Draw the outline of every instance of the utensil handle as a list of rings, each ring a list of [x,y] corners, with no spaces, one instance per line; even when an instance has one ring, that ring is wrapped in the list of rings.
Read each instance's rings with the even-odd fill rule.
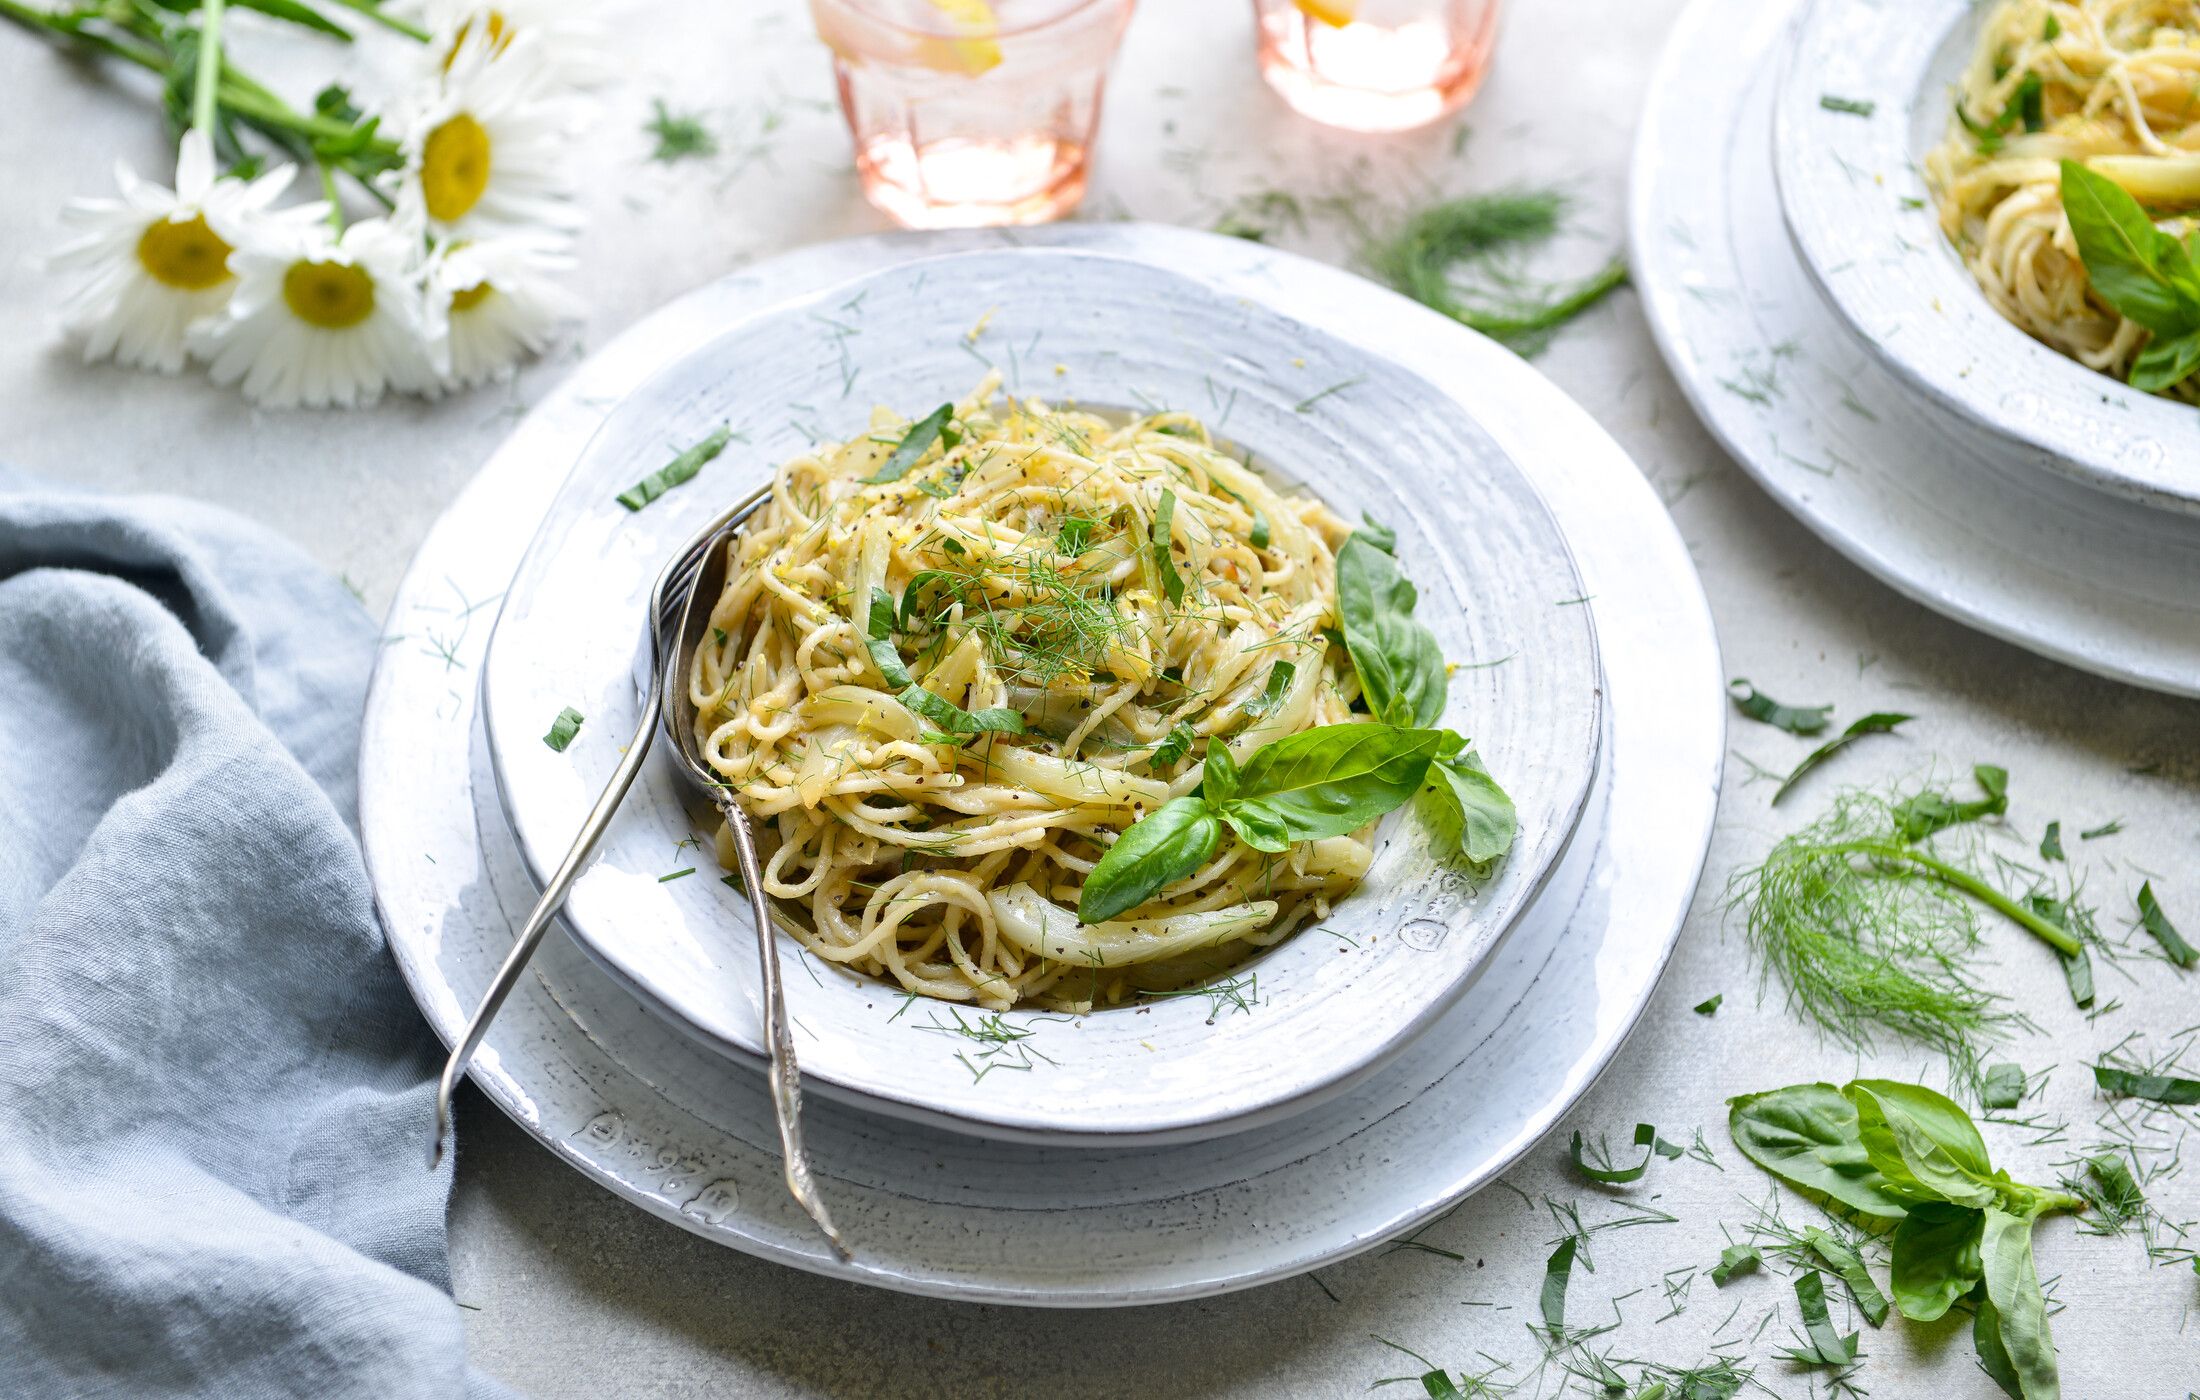
[[[662,681],[653,669],[649,689],[641,708],[641,722],[619,765],[585,819],[571,847],[551,877],[449,1056],[439,1082],[435,1113],[435,1136],[430,1158],[431,1167],[440,1164],[450,1132],[452,1098],[475,1051],[566,900],[571,885],[595,849],[645,761],[656,732]]]
[[[770,1086],[780,1133],[785,1181],[791,1194],[808,1213],[842,1261],[852,1259],[817,1188],[802,1138],[800,1076],[785,1000],[773,921],[762,887],[761,870],[751,818],[726,789],[713,789],[713,799],[728,824],[737,856],[742,886],[750,901],[756,930],[770,1054]]]

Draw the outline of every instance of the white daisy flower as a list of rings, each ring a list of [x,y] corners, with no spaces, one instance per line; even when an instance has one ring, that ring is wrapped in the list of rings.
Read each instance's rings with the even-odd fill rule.
[[[279,225],[250,234],[230,258],[238,283],[224,315],[202,323],[191,332],[191,349],[210,361],[210,376],[221,385],[240,381],[245,396],[265,406],[364,406],[377,402],[386,388],[419,389],[432,382],[432,373],[424,346],[419,264],[425,245],[416,225],[393,219],[371,219],[354,223],[339,236],[325,223]]]
[[[47,263],[53,270],[86,274],[64,304],[63,321],[69,331],[82,338],[86,362],[112,357],[122,365],[174,373],[185,363],[187,330],[194,321],[222,310],[237,282],[227,263],[234,246],[266,212],[290,181],[294,170],[286,165],[250,181],[215,176],[211,149],[204,132],[190,131],[180,144],[174,190],[140,179],[126,163],[116,163],[117,199],[74,199],[63,209],[64,220],[89,231],[56,252]]]
[[[425,341],[436,350],[444,377],[442,388],[470,388],[492,378],[508,378],[521,356],[541,353],[559,324],[579,317],[580,303],[555,280],[573,267],[573,259],[545,239],[513,236],[447,246],[431,257],[425,273]]]
[[[406,166],[399,187],[400,212],[416,212],[437,237],[480,238],[514,228],[571,228],[580,221],[569,199],[568,167],[571,152],[566,109],[546,97],[551,87],[534,43],[520,38],[498,46],[482,31],[461,43],[448,74],[430,85],[400,122]]]
[[[500,50],[519,37],[538,46],[541,60],[557,83],[579,88],[599,87],[617,75],[606,55],[611,51],[609,28],[603,23],[601,0],[401,0],[388,8],[416,21],[432,35],[425,51],[439,71],[448,71],[464,43],[479,31]]]

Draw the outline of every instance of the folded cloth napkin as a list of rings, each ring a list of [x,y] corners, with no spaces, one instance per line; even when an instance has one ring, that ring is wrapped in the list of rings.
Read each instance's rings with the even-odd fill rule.
[[[353,827],[357,730],[376,628],[336,580],[282,541],[215,510],[170,499],[113,500],[48,489],[0,472],[0,1395],[11,1397],[491,1397],[509,1392],[465,1366],[462,1318],[449,1294],[444,1217],[451,1170],[425,1164],[438,1050],[402,984],[379,928]]]

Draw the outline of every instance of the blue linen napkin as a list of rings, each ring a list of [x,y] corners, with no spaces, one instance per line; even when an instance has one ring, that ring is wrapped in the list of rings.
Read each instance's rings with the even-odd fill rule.
[[[48,489],[0,471],[0,1395],[12,1397],[494,1397],[510,1392],[465,1366],[462,1318],[449,1294],[444,1216],[451,1171],[424,1162],[439,1051],[403,987],[377,922],[353,826],[358,725],[376,628],[338,582],[284,542],[219,511],[173,499],[109,499]]]

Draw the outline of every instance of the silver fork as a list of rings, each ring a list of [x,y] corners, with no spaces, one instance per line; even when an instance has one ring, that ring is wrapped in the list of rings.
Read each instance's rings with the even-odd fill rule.
[[[452,1098],[486,1032],[541,943],[576,880],[634,782],[662,723],[677,735],[683,776],[705,788],[727,819],[757,926],[771,1064],[771,1086],[789,1189],[843,1260],[850,1257],[815,1187],[799,1129],[799,1074],[791,1042],[769,909],[763,898],[752,825],[729,788],[701,760],[693,738],[693,710],[685,688],[686,664],[711,609],[694,605],[714,576],[722,586],[727,542],[768,495],[767,487],[742,500],[695,534],[661,571],[652,590],[648,618],[653,662],[638,727],[620,762],[549,881],[450,1054],[437,1089],[432,1164],[440,1163],[450,1134]]]

